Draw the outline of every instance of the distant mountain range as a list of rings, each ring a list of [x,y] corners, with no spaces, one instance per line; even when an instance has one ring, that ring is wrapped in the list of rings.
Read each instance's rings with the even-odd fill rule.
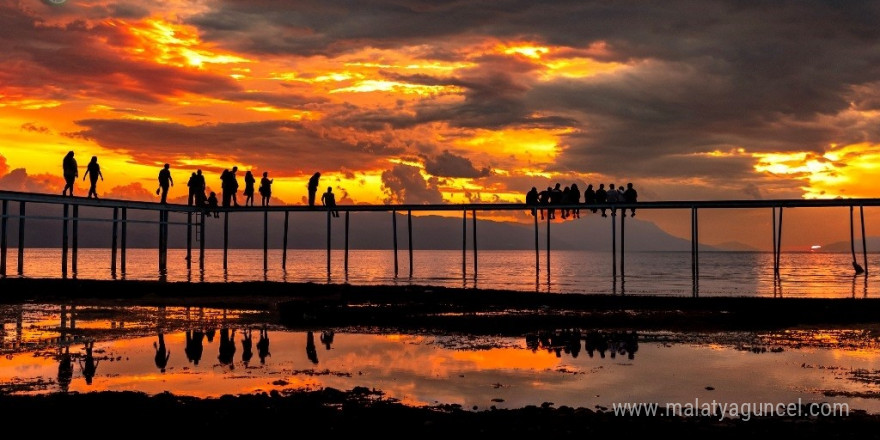
[[[596,214],[583,214],[580,219],[552,222],[550,228],[550,245],[552,249],[569,250],[612,250],[611,217],[604,218]],[[462,218],[429,215],[412,217],[413,249],[462,249]],[[535,248],[535,230],[533,224],[477,220],[477,249],[529,250]],[[358,212],[350,214],[349,245],[350,249],[392,249],[394,243],[391,213],[373,212]],[[628,217],[625,221],[625,248],[631,251],[691,251],[690,241],[672,236],[650,222]],[[290,213],[288,248],[321,249],[327,246],[327,218],[324,211]],[[106,247],[111,246],[111,210],[82,207],[80,213],[78,244],[81,248]],[[229,248],[261,248],[263,244],[263,213],[237,212],[229,216]],[[128,248],[156,248],[158,244],[158,226],[139,222],[157,220],[156,212],[130,211],[128,216],[127,243]],[[62,226],[60,220],[30,219],[26,222],[25,243],[27,247],[61,247]],[[219,218],[206,218],[206,248],[221,248],[223,244],[223,215]],[[268,224],[268,242],[270,248],[280,248],[283,242],[283,213],[270,213]],[[331,221],[331,246],[337,249],[345,247],[345,213]],[[186,227],[173,223],[169,228],[169,246],[173,248],[185,247]],[[405,214],[396,214],[398,249],[408,249],[407,218]],[[28,214],[36,216],[61,216],[60,206],[29,205]],[[546,248],[547,222],[538,222],[538,240],[541,250]],[[11,220],[8,224],[9,247],[13,248],[17,242],[17,221]],[[468,215],[465,238],[469,250],[473,245],[473,220]],[[702,251],[722,250],[726,247],[741,249],[740,245],[727,243],[723,246],[699,245]],[[186,215],[172,213],[169,221],[185,223]],[[616,227],[616,246],[619,251],[621,244],[621,230],[619,222]]]
[[[852,243],[849,241],[840,241],[827,244],[821,246],[821,251],[830,252],[852,252]],[[877,250],[880,246],[880,237],[874,237],[868,236],[865,241],[868,251]],[[861,253],[862,249],[862,242],[861,238],[855,238],[855,249],[856,253]]]

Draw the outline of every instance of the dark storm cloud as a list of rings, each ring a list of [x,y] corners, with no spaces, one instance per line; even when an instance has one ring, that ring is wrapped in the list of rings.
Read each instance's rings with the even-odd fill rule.
[[[487,167],[480,169],[475,168],[471,160],[465,157],[454,154],[444,150],[442,153],[432,158],[424,158],[425,167],[425,171],[434,176],[441,177],[455,177],[470,178],[485,177],[491,174],[491,170]]]
[[[341,168],[362,169],[381,162],[389,156],[394,156],[401,152],[383,145],[378,146],[368,141],[330,138],[323,134],[324,129],[289,121],[271,121],[207,124],[192,126],[174,123],[124,119],[91,119],[75,121],[85,129],[66,135],[91,140],[103,147],[130,154],[137,163],[160,163],[181,160],[200,160],[214,165],[219,170],[231,163],[243,163],[252,164],[280,176],[314,172],[314,169],[333,170]]]
[[[479,66],[454,78],[398,77],[418,84],[455,85],[464,89],[464,102],[450,105],[426,101],[410,117],[371,115],[372,124],[406,127],[429,122],[445,121],[452,127],[498,129],[511,126],[574,127],[582,132],[566,144],[558,166],[630,174],[666,175],[674,171],[654,166],[683,160],[682,174],[692,168],[734,177],[749,171],[748,160],[739,159],[716,169],[704,164],[718,159],[695,156],[682,160],[689,153],[744,147],[748,152],[823,151],[829,144],[880,140],[876,124],[857,123],[842,115],[851,108],[870,111],[879,107],[880,68],[880,3],[865,1],[667,1],[451,1],[298,1],[294,2],[227,0],[192,20],[205,31],[205,37],[246,52],[333,55],[369,47],[392,48],[425,45],[449,56],[452,42],[478,38],[519,39],[564,47],[568,53],[582,52],[598,60],[628,63],[622,71],[588,78],[539,82],[511,64],[489,59],[474,60]]]
[[[399,163],[389,170],[383,171],[381,177],[383,190],[386,195],[385,203],[418,204],[438,204],[443,203],[442,195],[438,187],[438,179],[433,177],[426,180],[421,174],[419,168]]]

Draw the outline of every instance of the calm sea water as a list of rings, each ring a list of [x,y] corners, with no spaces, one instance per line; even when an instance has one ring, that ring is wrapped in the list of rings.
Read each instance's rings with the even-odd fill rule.
[[[266,312],[228,309],[91,305],[24,304],[0,306],[0,393],[38,394],[63,392],[132,391],[208,397],[290,390],[368,387],[409,405],[459,404],[468,409],[512,408],[549,403],[560,406],[612,408],[615,403],[687,403],[716,401],[727,404],[843,403],[850,409],[880,413],[880,334],[862,329],[794,330],[775,332],[676,333],[659,331],[615,333],[590,328],[560,333],[554,329],[518,337],[451,335],[343,328],[287,328],[276,324]]]
[[[192,269],[186,269],[185,249],[169,249],[167,273],[162,277],[158,270],[158,251],[154,249],[127,249],[125,273],[121,272],[121,263],[117,263],[116,279],[209,282],[261,281],[344,283],[372,285],[421,285],[586,294],[603,293],[686,296],[694,295],[693,259],[689,252],[628,252],[615,269],[611,252],[575,251],[553,251],[549,257],[542,251],[538,256],[537,269],[535,251],[479,251],[475,262],[473,252],[434,250],[413,252],[411,266],[408,250],[397,251],[397,259],[391,250],[349,250],[347,271],[344,250],[331,250],[329,270],[326,250],[288,250],[286,270],[282,268],[282,250],[268,250],[268,270],[263,271],[263,251],[259,249],[231,249],[227,257],[227,269],[223,270],[223,251],[218,249],[206,249],[204,271],[199,270],[198,251],[194,251]],[[851,255],[846,253],[783,253],[780,262],[780,278],[775,280],[771,252],[700,252],[698,261],[699,275],[695,288],[699,296],[767,296],[868,297],[877,295],[880,254],[868,254],[868,276],[854,274]],[[61,249],[25,249],[23,277],[46,278],[61,278]],[[110,249],[79,249],[77,273],[68,272],[68,276],[83,279],[112,279]],[[17,276],[17,254],[12,248],[8,254],[7,276]],[[863,257],[859,256],[858,264],[864,265]]]

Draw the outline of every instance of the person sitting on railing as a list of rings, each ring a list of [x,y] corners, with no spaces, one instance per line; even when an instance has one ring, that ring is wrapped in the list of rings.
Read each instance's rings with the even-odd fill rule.
[[[624,192],[624,201],[629,204],[637,203],[637,198],[638,196],[637,192],[634,188],[632,183],[628,183],[625,191]],[[631,216],[634,217],[635,215],[635,208],[631,208]]]
[[[530,207],[531,213],[533,217],[537,215],[537,208],[536,208],[539,203],[539,195],[536,187],[532,187],[530,191],[526,193],[525,203]]]
[[[214,218],[219,218],[218,207],[218,201],[216,193],[212,191],[209,196],[207,202],[207,212],[209,216],[213,213]]]

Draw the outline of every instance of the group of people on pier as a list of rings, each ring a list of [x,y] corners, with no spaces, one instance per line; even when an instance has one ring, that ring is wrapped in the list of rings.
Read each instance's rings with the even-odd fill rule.
[[[576,182],[563,188],[560,183],[556,183],[554,187],[549,187],[545,190],[539,192],[535,186],[526,194],[526,203],[530,208],[532,217],[540,214],[541,221],[545,219],[545,210],[548,220],[556,219],[556,210],[555,206],[559,206],[560,215],[562,219],[573,218],[580,218],[580,208],[570,206],[579,204],[590,205],[591,213],[597,213],[600,209],[602,217],[607,217],[607,210],[611,211],[612,216],[616,216],[616,209],[612,206],[619,203],[633,204],[637,202],[638,194],[632,183],[628,183],[625,188],[621,185],[617,186],[611,182],[606,190],[605,184],[599,184],[598,189],[594,189],[593,184],[589,184],[582,194]],[[635,216],[636,208],[630,208],[631,216]],[[627,213],[622,209],[624,218]]]

